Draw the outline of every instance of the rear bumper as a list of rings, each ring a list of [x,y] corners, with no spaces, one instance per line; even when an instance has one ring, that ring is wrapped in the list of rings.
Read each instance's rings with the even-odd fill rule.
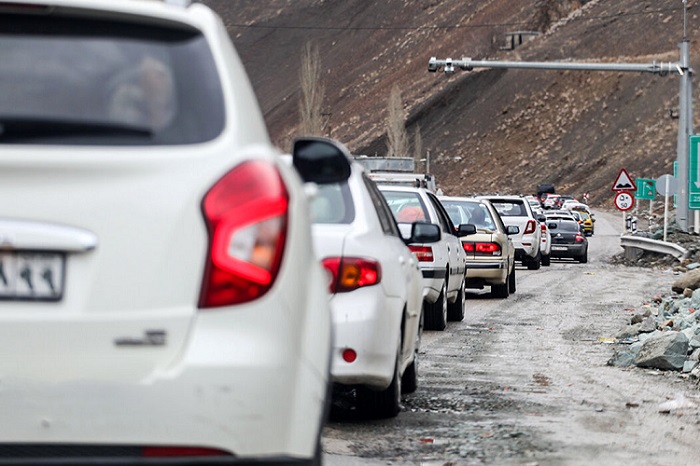
[[[357,289],[348,293],[337,293],[331,300],[334,341],[331,370],[333,382],[345,385],[363,385],[378,389],[385,389],[392,380],[397,351],[400,341],[401,323],[404,304],[397,298],[386,297],[378,286]],[[343,359],[343,352],[348,349],[354,350],[358,356],[354,362],[348,362]]]
[[[467,288],[480,288],[484,285],[502,284],[506,282],[509,271],[507,261],[471,261],[467,262]]]
[[[273,292],[251,305],[202,311],[194,314],[187,343],[169,364],[138,380],[115,376],[111,378],[90,378],[89,373],[80,378],[44,380],[41,373],[35,377],[4,375],[0,405],[3,415],[0,425],[0,446],[45,445],[58,448],[83,445],[87,452],[96,447],[147,446],[189,446],[222,450],[233,455],[224,457],[158,459],[123,457],[39,458],[32,457],[0,458],[0,464],[308,464],[316,454],[326,410],[331,348],[330,316],[327,294],[310,289],[298,295],[309,297],[300,312],[298,301],[284,302],[282,293]],[[321,267],[310,267],[308,283],[323,282]],[[157,347],[135,347],[123,348],[126,352],[159,351]],[[101,362],[109,367],[110,360]]]
[[[425,269],[421,268],[423,291],[423,297],[427,302],[432,303],[436,302],[438,299],[447,275],[447,271],[443,268],[435,269]]]
[[[580,245],[571,245],[553,244],[550,254],[551,257],[568,258],[574,258],[583,255],[586,250],[587,246],[582,244]]]

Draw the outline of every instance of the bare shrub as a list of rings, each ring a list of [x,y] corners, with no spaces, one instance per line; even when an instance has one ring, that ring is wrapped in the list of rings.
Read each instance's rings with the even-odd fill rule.
[[[323,123],[322,108],[325,90],[321,80],[321,67],[319,50],[317,45],[307,42],[302,51],[302,61],[300,71],[300,79],[302,96],[299,106],[299,110],[301,122],[300,133],[306,136],[323,136]]]
[[[409,145],[407,132],[405,126],[405,111],[403,107],[403,103],[401,93],[398,86],[394,85],[391,90],[388,108],[387,131],[387,157],[404,157],[408,156],[409,150]]]

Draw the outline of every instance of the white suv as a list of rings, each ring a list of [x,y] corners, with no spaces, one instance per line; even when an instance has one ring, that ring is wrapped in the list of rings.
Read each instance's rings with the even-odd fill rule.
[[[506,226],[517,226],[519,229],[519,234],[511,236],[513,242],[515,247],[515,255],[516,261],[520,261],[531,270],[536,270],[540,268],[542,263],[542,254],[541,250],[542,240],[541,236],[542,234],[541,227],[532,210],[529,202],[524,198],[520,196],[481,196],[480,199],[487,199],[494,205],[500,216]]]
[[[3,26],[0,59],[0,193],[5,200],[0,207],[0,340],[5,357],[0,360],[1,387],[0,458],[25,464],[209,464],[238,461],[273,464],[319,464],[320,436],[328,400],[331,337],[326,275],[314,256],[307,199],[299,175],[282,160],[272,145],[252,89],[221,20],[205,5],[180,6],[142,0],[0,0],[0,22]],[[329,183],[350,174],[338,172]]]

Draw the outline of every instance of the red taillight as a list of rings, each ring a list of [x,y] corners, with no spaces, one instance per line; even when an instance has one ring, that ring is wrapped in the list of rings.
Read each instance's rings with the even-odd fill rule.
[[[429,246],[419,246],[409,245],[409,248],[414,254],[419,261],[420,262],[432,262],[434,259],[432,248]]]
[[[476,253],[485,254],[483,255],[500,256],[501,254],[501,248],[499,244],[495,243],[476,243]]]
[[[283,181],[275,165],[265,161],[249,161],[241,164],[229,172],[212,187],[203,200],[203,212],[209,235],[209,250],[199,302],[200,309],[244,303],[259,298],[272,287],[279,271],[284,250],[287,230],[289,196]]]
[[[463,242],[463,249],[468,253],[473,253],[478,255],[501,256],[501,248],[499,244],[495,243],[488,242],[480,243],[469,243]]]
[[[222,450],[210,448],[196,447],[176,447],[161,446],[157,447],[142,447],[142,453],[143,457],[153,458],[166,457],[190,457],[213,456],[231,456],[230,453]]]
[[[577,234],[575,238],[575,240],[578,244],[578,242],[582,242],[584,241],[584,237],[580,234]]]
[[[351,257],[332,257],[323,259],[322,264],[332,274],[332,280],[329,289],[331,293],[347,292],[352,291],[358,288],[378,284],[381,280],[381,266],[377,261],[370,259]]]
[[[544,233],[546,233],[547,229],[547,226],[543,223],[541,223],[541,231]]]
[[[526,227],[524,231],[524,234],[529,234],[534,233],[536,228],[536,224],[535,220],[528,220]]]

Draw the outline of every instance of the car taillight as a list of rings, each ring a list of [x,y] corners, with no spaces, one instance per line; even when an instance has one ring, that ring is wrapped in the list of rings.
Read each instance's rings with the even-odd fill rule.
[[[528,220],[526,227],[524,231],[524,234],[530,234],[535,232],[536,226],[536,222],[533,220]]]
[[[541,231],[544,233],[546,233],[547,229],[547,226],[543,223],[541,223]]]
[[[419,262],[433,262],[434,258],[431,246],[419,246],[409,245],[409,249],[414,253]]]
[[[577,234],[575,238],[575,240],[578,244],[578,242],[582,242],[584,241],[584,237],[580,234]]]
[[[331,257],[322,259],[322,265],[332,274],[332,279],[329,288],[330,293],[349,292],[361,287],[369,286],[377,284],[381,281],[381,265],[376,261],[371,259],[351,257]]]
[[[473,243],[463,243],[465,242],[462,243],[464,251],[468,253],[474,253],[475,251],[475,244]]]
[[[496,243],[476,243],[476,253],[481,254],[493,256],[501,256],[501,247]]]
[[[289,195],[277,168],[272,163],[265,161],[247,161],[234,168],[216,183],[204,197],[202,208],[209,235],[209,249],[199,303],[200,309],[245,303],[263,296],[273,285],[280,269],[287,234]]]

